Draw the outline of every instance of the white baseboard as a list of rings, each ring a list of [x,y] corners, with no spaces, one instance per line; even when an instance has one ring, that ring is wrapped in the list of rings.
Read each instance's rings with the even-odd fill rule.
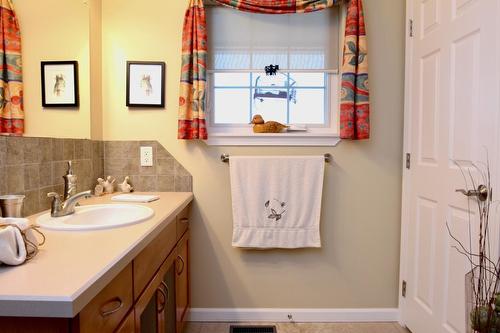
[[[289,309],[267,308],[191,308],[189,315],[188,320],[194,322],[391,322],[395,322],[399,320],[399,310],[395,308],[352,309]],[[291,314],[291,319],[288,318]]]

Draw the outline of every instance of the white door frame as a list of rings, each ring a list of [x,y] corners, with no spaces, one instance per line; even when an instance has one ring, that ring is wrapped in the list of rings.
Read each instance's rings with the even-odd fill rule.
[[[402,180],[402,196],[401,219],[400,263],[399,284],[398,288],[399,292],[399,322],[403,327],[405,324],[404,319],[405,303],[405,299],[402,295],[403,280],[407,280],[407,255],[409,220],[409,210],[410,206],[409,201],[411,191],[409,187],[410,185],[409,171],[406,167],[406,154],[412,154],[411,147],[411,138],[410,134],[411,124],[411,102],[412,98],[411,94],[412,82],[411,72],[412,60],[413,38],[410,36],[411,32],[410,21],[413,17],[413,9],[412,0],[406,0],[405,59],[404,117],[404,136],[402,161],[403,165]]]
[[[413,17],[413,7],[412,0],[406,0],[405,59],[405,76],[404,119],[404,137],[402,162],[403,166],[402,183],[401,229],[400,252],[400,261],[398,305],[399,309],[399,323],[405,327],[405,299],[402,295],[402,291],[403,281],[408,281],[408,238],[410,215],[409,217],[410,199],[411,193],[409,171],[406,167],[406,153],[414,155],[411,149],[412,145],[410,131],[411,127],[412,75],[413,38],[410,35],[410,21]],[[500,6],[497,6],[497,13],[498,20],[496,24],[498,33],[496,43],[497,49],[500,49]],[[497,76],[500,82],[500,66],[497,66]],[[500,180],[500,170],[496,170],[496,175]],[[500,83],[497,98],[500,102]],[[497,141],[500,142],[500,131],[499,129]],[[496,53],[500,54],[500,50]]]

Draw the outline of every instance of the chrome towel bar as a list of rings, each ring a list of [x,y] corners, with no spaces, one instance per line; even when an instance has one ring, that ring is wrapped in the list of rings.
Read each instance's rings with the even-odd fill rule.
[[[220,157],[221,161],[225,163],[228,163],[230,158],[230,155],[228,154],[222,154]],[[326,163],[330,163],[332,159],[332,155],[330,153],[326,153],[325,155],[324,153],[324,158]]]

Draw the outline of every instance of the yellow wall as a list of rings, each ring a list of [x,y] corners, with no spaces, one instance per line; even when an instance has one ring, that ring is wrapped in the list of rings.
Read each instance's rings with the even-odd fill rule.
[[[21,28],[23,56],[24,92],[24,104],[26,115],[26,136],[81,138],[90,138],[90,108],[89,47],[89,11],[87,1],[77,0],[14,0],[14,4]],[[70,109],[42,108],[41,99],[41,86],[40,61],[77,60],[79,64],[79,77],[80,109]]]
[[[404,1],[384,0],[365,0],[370,56],[370,82],[372,95],[372,139],[364,142],[343,142],[336,148],[210,147],[200,142],[177,141],[177,107],[180,65],[181,31],[187,0],[102,0],[102,13],[93,13],[92,17],[102,16],[102,133],[105,140],[155,139],[161,142],[193,175],[196,202],[193,212],[191,252],[192,307],[364,308],[397,306],[400,221],[400,206],[402,151],[404,48]],[[290,251],[244,251],[231,248],[232,218],[228,166],[218,160],[222,152],[237,155],[266,154],[270,155],[321,154],[328,152],[334,156],[334,162],[326,168],[322,215],[322,249]],[[64,111],[40,111],[39,61],[43,59],[79,59],[81,67],[80,75],[87,84],[84,68],[88,63],[88,11],[81,0],[14,0],[23,27],[28,135],[88,137],[91,131],[88,104],[75,113]],[[127,60],[144,60],[165,61],[167,65],[166,110],[129,109],[125,108],[125,64]],[[100,83],[99,72],[92,75],[93,86]],[[99,88],[91,100],[99,107]],[[55,23],[59,15],[65,24]],[[99,115],[91,123],[99,122]]]
[[[104,138],[108,140],[131,139],[157,139],[193,174],[196,203],[192,227],[192,307],[312,307],[397,307],[400,219],[401,164],[402,152],[404,45],[404,2],[391,0],[365,0],[370,48],[370,83],[372,90],[372,140],[365,142],[344,142],[335,148],[256,148],[242,147],[224,148],[210,147],[198,142],[184,142],[176,140],[178,88],[179,84],[181,35],[184,12],[187,6],[187,0],[151,0],[143,1],[103,0],[103,96]],[[234,155],[269,154],[321,154],[330,151],[336,161],[327,167],[322,212],[322,238],[324,247],[319,250],[277,251],[243,251],[231,247],[232,217],[228,166],[219,161],[219,155],[224,152]],[[146,60],[165,61],[167,65],[167,110],[128,110],[125,106],[125,64],[126,60]]]
[[[90,94],[90,103],[91,111],[90,115],[91,131],[91,139],[100,140],[103,138],[103,125],[102,102],[102,0],[89,0],[90,14],[89,12],[90,26],[90,43],[90,79],[91,83]]]

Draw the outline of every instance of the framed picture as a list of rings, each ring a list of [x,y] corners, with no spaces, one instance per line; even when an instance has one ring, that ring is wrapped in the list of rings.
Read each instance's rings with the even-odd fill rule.
[[[41,63],[42,107],[79,107],[78,75],[78,61],[46,61]]]
[[[127,66],[126,107],[149,107],[164,108],[165,104],[165,62],[142,62],[128,61]]]

